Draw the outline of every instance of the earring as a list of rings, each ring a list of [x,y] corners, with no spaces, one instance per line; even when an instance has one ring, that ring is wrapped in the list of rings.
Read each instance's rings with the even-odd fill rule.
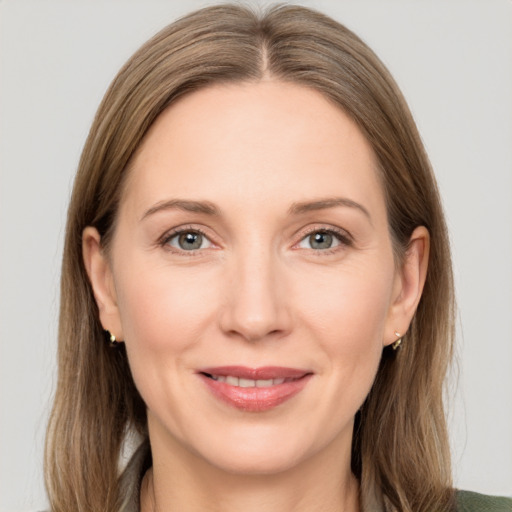
[[[398,338],[392,345],[393,350],[395,350],[395,351],[400,347],[402,340],[402,336],[399,332],[395,331],[394,333],[397,338]]]
[[[115,335],[108,330],[106,330],[106,332],[109,338],[111,348],[112,347],[116,347],[119,343],[120,342],[117,342]]]

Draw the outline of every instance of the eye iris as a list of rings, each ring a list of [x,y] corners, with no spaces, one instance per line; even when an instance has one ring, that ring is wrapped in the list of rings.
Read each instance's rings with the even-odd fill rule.
[[[314,249],[327,249],[332,246],[333,238],[331,234],[324,232],[317,232],[309,236],[310,245]]]
[[[199,249],[202,244],[202,236],[200,233],[189,232],[179,235],[178,241],[181,249],[188,250],[192,250]]]

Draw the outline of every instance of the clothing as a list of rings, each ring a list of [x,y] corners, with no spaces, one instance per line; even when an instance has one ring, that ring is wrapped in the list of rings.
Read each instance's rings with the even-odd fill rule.
[[[145,473],[151,465],[151,454],[149,445],[149,441],[145,440],[135,452],[129,461],[121,477],[121,494],[125,497],[119,512],[140,512],[140,484]]]
[[[140,484],[145,473],[151,464],[151,459],[149,445],[146,441],[136,451],[129,462],[122,476],[122,490],[123,494],[126,498],[121,508],[120,512],[140,512],[139,508],[140,504]],[[456,497],[457,505],[456,512],[512,512],[512,498],[508,498],[489,496],[467,491],[456,491]]]
[[[512,498],[497,497],[484,495],[478,493],[466,491],[457,491],[457,512],[512,512]]]

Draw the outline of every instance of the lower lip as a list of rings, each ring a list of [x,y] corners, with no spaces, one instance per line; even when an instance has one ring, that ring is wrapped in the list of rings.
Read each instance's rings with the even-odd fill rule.
[[[301,391],[309,381],[313,374],[308,374],[298,379],[267,387],[250,387],[246,388],[230,385],[224,382],[220,382],[208,377],[203,374],[198,374],[214,395],[225,403],[243,411],[252,412],[260,412],[269,410],[274,408],[290,399]]]

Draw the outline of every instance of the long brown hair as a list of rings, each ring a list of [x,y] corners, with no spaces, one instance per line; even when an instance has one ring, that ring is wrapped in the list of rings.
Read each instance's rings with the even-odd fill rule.
[[[449,242],[437,187],[414,121],[395,82],[375,54],[351,31],[320,13],[298,6],[275,6],[260,15],[239,5],[219,5],[192,13],[165,28],[137,51],[114,79],[99,108],[83,150],[69,208],[62,269],[58,359],[58,384],[47,435],[46,454],[46,484],[53,512],[117,511],[122,498],[119,486],[119,462],[123,441],[130,431],[147,437],[145,406],[134,385],[124,349],[112,350],[108,347],[82,259],[81,244],[82,230],[90,224],[99,230],[106,251],[115,226],[120,194],[132,158],[152,122],[177,98],[217,82],[258,81],[264,76],[299,84],[319,91],[356,121],[378,159],[387,205],[390,231],[398,264],[407,247],[410,235],[417,226],[426,226],[431,236],[429,268],[423,295],[411,326],[398,352],[385,348],[374,386],[356,418],[352,451],[352,469],[361,482],[361,498],[364,509],[424,512],[450,510],[452,497],[449,451],[443,403],[443,382],[452,352],[454,304]]]

